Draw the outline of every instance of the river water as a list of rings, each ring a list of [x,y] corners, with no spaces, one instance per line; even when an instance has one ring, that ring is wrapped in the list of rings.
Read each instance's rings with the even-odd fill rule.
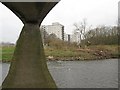
[[[59,88],[117,88],[118,86],[118,60],[116,59],[106,59],[108,60],[85,61],[51,61],[47,62],[50,72],[54,79],[56,83]],[[8,63],[0,63],[0,74],[2,75],[2,79],[0,76],[0,84],[1,84],[7,74],[7,73],[9,69],[10,64]]]

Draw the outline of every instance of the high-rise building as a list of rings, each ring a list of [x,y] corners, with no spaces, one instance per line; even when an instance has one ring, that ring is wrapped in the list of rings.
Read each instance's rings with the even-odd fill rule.
[[[53,23],[51,24],[53,25],[43,25],[42,24],[41,29],[45,31],[50,35],[51,34],[55,34],[57,38],[62,39],[60,40],[64,40],[64,26],[57,22]]]

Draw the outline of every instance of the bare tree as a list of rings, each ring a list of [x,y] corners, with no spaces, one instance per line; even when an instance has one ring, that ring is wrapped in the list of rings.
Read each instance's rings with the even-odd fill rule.
[[[85,41],[84,41],[86,37],[85,35],[87,28],[87,19],[85,17],[82,22],[78,23],[74,23],[73,25],[75,26],[75,30],[77,30],[80,34],[80,43],[83,38],[83,44],[85,44]]]

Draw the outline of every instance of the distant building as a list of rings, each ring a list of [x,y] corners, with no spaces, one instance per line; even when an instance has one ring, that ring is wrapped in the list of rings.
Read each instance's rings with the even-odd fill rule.
[[[53,23],[51,24],[53,25],[43,25],[42,24],[41,29],[45,31],[50,35],[51,34],[55,34],[57,37],[58,38],[62,40],[64,40],[64,26],[57,22]]]
[[[70,37],[72,35],[64,33],[64,41],[66,41],[70,42],[70,40],[71,42]]]
[[[58,38],[64,41],[73,42],[77,42],[75,43],[80,44],[81,40],[81,36],[79,32],[80,31],[74,30],[73,34],[69,35],[71,34],[68,34],[64,33],[64,26],[57,22],[53,23],[51,24],[53,25],[42,25],[40,28],[42,33],[43,43],[44,41],[44,40],[47,36],[51,34],[55,34],[57,38]]]
[[[79,32],[80,31],[75,30],[74,31],[70,38],[71,40],[71,42],[76,42],[78,45],[81,41],[81,36]]]
[[[69,33],[68,36],[68,42],[72,41],[70,39],[71,35]]]
[[[65,32],[64,35],[64,41],[68,41],[68,36]]]

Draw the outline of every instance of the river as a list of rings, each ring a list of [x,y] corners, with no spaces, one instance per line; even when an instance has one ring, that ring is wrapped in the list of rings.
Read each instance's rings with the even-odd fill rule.
[[[116,59],[106,59],[108,60],[104,60],[86,61],[51,61],[47,62],[50,72],[54,79],[56,83],[59,88],[117,88],[118,86],[118,60]],[[8,63],[0,63],[0,73],[2,76],[2,78],[0,78],[0,84],[1,84],[7,74],[7,73],[9,69],[10,64]]]

